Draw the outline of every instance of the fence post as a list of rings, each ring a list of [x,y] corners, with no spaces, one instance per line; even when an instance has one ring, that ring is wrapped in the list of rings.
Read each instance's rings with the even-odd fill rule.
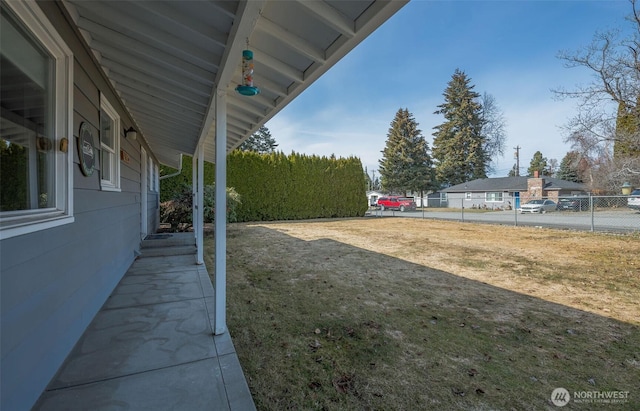
[[[461,199],[461,221],[464,222],[464,199],[465,198]]]
[[[591,193],[589,193],[589,200],[591,216],[591,232],[594,232],[595,230],[594,219],[594,208],[593,197]]]

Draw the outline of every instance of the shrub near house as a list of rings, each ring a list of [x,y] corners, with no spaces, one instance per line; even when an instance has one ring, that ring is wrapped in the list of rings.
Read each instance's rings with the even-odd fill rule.
[[[192,227],[193,199],[193,191],[191,185],[183,185],[174,195],[173,199],[160,203],[160,222],[172,225],[170,231],[189,231]],[[215,216],[215,185],[204,185],[204,223],[213,223]],[[241,202],[239,194],[231,187],[226,187],[226,196],[227,222],[233,222],[237,221],[237,209]]]

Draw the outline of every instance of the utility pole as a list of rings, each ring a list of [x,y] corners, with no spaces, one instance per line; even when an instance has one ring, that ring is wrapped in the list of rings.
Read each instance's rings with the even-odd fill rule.
[[[514,156],[516,160],[516,163],[515,176],[520,176],[519,171],[520,166],[519,165],[519,152],[521,148],[519,145],[513,148],[517,151],[515,151]]]

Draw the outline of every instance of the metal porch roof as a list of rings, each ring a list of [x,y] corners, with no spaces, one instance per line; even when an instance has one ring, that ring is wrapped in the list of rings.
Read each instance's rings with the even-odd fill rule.
[[[138,130],[161,163],[178,168],[181,153],[193,155],[200,141],[205,140],[205,160],[213,162],[215,153],[215,123],[213,102],[216,91],[227,93],[227,151],[235,148],[297,96],[404,5],[409,0],[290,0],[255,0],[165,1],[62,0],[62,3],[133,118]],[[241,80],[241,53],[248,45],[254,53],[255,83],[261,90],[259,95],[251,97],[241,96],[234,91]]]

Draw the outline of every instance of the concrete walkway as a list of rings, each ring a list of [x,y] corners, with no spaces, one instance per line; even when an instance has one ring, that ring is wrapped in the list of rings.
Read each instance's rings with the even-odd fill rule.
[[[143,255],[135,261],[88,328],[35,406],[33,410],[243,410],[256,410],[229,334],[213,336],[214,291],[205,266],[195,264],[195,250],[193,234],[180,234],[154,234],[143,242]]]

